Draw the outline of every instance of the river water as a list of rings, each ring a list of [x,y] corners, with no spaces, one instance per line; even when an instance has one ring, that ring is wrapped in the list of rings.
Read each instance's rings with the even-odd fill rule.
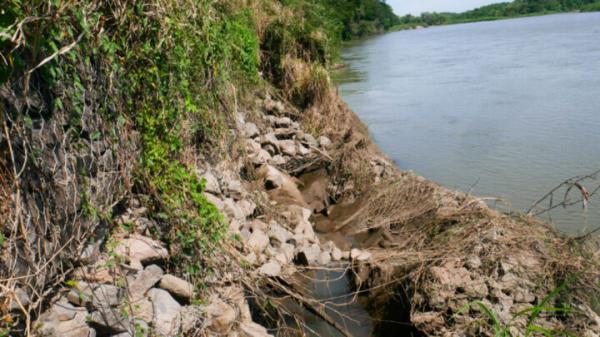
[[[576,13],[456,25],[390,33],[358,42],[344,50],[342,57],[347,66],[334,77],[343,98],[368,126],[373,137],[386,153],[403,169],[412,170],[445,186],[482,196],[498,197],[503,200],[492,204],[497,207],[523,210],[553,187],[569,177],[590,173],[600,168],[600,13]],[[543,219],[552,221],[559,230],[573,234],[579,234],[600,226],[600,199],[596,196],[591,199],[588,210],[584,212],[581,205],[544,214]],[[583,183],[590,190],[600,183],[600,179]],[[571,200],[578,196],[578,191],[573,190]],[[564,197],[563,190],[554,200]]]

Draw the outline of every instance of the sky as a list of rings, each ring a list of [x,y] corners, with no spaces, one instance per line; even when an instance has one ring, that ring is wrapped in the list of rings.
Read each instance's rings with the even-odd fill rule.
[[[506,1],[507,0],[387,0],[386,2],[393,7],[396,14],[402,16],[408,14],[418,15],[423,12],[460,12],[476,8],[488,4]]]

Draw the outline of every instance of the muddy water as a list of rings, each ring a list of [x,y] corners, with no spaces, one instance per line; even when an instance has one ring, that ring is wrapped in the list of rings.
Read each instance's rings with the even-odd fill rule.
[[[361,41],[343,51],[343,58],[348,67],[335,80],[344,99],[368,126],[377,143],[403,169],[413,170],[448,187],[483,196],[498,197],[505,201],[494,206],[523,210],[547,191],[565,179],[575,175],[585,174],[600,169],[600,13],[566,14],[430,28],[421,30],[396,32]],[[581,205],[565,210],[561,208],[543,218],[555,223],[559,230],[574,234],[584,233],[600,225],[600,196],[591,199],[588,212],[583,212]],[[587,184],[589,190],[597,186],[598,180]],[[563,191],[555,200],[564,196]]]

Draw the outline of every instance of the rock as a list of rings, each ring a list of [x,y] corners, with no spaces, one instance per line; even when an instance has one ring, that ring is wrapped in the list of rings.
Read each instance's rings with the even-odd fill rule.
[[[153,325],[158,333],[167,336],[176,336],[180,330],[181,320],[180,321],[181,315],[180,314],[181,306],[168,292],[162,289],[152,288],[148,293],[153,305],[154,316]]]
[[[322,266],[324,266],[328,265],[331,261],[331,256],[329,252],[321,252],[318,258],[318,263]]]
[[[328,137],[324,136],[320,136],[318,140],[320,146],[324,148],[328,148],[332,143],[330,139]]]
[[[259,254],[264,251],[268,244],[269,244],[269,240],[268,236],[264,234],[265,233],[260,230],[256,229],[252,233],[248,239],[247,244],[250,250],[258,254]]]
[[[463,286],[465,294],[470,297],[475,298],[484,298],[488,295],[489,291],[488,287],[487,286],[483,280],[478,280],[480,281],[476,281],[467,283]]]
[[[256,208],[256,204],[252,201],[247,199],[243,199],[238,202],[237,205],[242,213],[244,219],[252,215],[254,212]]]
[[[137,301],[132,302],[132,306],[135,317],[149,324],[153,322],[154,316],[154,311],[152,302],[148,298],[143,298]]]
[[[201,330],[204,315],[204,311],[202,307],[197,305],[189,305],[191,306],[186,306],[181,309],[181,333],[185,336],[194,329]]]
[[[272,260],[261,266],[258,270],[259,274],[266,276],[273,277],[279,276],[281,272],[281,265],[276,261]]]
[[[276,153],[280,151],[279,145],[279,141],[273,132],[271,132],[266,134],[261,137],[261,144],[264,148],[265,147],[269,145],[273,146],[277,152],[274,153]]]
[[[102,284],[94,288],[93,293],[92,304],[96,307],[113,307],[118,306],[121,302],[121,289],[113,285]]]
[[[341,260],[343,255],[341,250],[339,248],[335,247],[333,247],[331,253],[331,257],[333,261],[339,261]]]
[[[245,123],[243,127],[243,133],[245,137],[252,138],[258,137],[260,134],[260,132],[256,124],[248,122],[249,123]]]
[[[221,189],[218,180],[215,176],[211,171],[207,171],[205,172],[199,176],[199,178],[204,180],[205,182],[205,187],[204,191],[212,194],[217,195],[221,194]]]
[[[207,308],[207,315],[210,321],[209,327],[214,331],[222,334],[227,335],[232,325],[235,321],[237,317],[235,309],[228,304],[220,300],[210,304]]]
[[[279,155],[274,155],[269,162],[271,165],[275,165],[279,166],[284,165],[288,162],[287,161],[283,156]]]
[[[411,316],[411,322],[416,326],[434,326],[439,327],[444,325],[444,319],[440,313],[436,312],[414,312]]]
[[[94,296],[93,289],[92,285],[91,285],[86,282],[82,281],[78,281],[74,288],[70,290],[67,296],[67,300],[71,303],[78,306],[86,306],[92,303],[92,300]]]
[[[266,112],[274,114],[280,114],[284,112],[285,108],[282,102],[278,101],[275,101],[269,98],[268,98],[264,100],[263,105],[265,109]]]
[[[260,149],[258,152],[250,157],[252,163],[256,166],[258,166],[269,163],[272,158],[270,153],[266,150]]]
[[[95,337],[95,331],[87,325],[87,310],[84,308],[76,308],[64,300],[61,300],[53,305],[50,309],[41,315],[36,326],[39,326],[38,332],[41,337]]]
[[[314,244],[312,245],[303,247],[296,256],[295,263],[303,265],[312,265],[317,263],[321,253],[321,250],[318,244]]]
[[[144,297],[147,291],[160,281],[164,274],[163,270],[159,267],[155,265],[150,265],[143,270],[138,272],[133,281],[129,283],[128,287],[129,291],[130,299],[134,302],[138,301]]]
[[[465,262],[465,266],[471,270],[480,268],[482,264],[481,259],[477,256],[472,256]]]
[[[536,296],[532,294],[528,291],[522,288],[517,288],[513,293],[513,301],[516,303],[531,303],[535,302],[536,298]]]
[[[258,174],[262,177],[264,181],[264,185],[267,190],[276,189],[282,187],[284,183],[285,177],[283,173],[274,167],[270,165],[263,165],[259,170]]]
[[[238,200],[242,199],[243,195],[242,196],[243,191],[241,183],[239,180],[232,179],[227,182],[226,189],[226,191],[225,191],[227,195],[237,201]]]
[[[293,157],[297,154],[296,143],[292,140],[282,140],[280,141],[279,142],[279,146],[281,149],[282,153]]]
[[[107,331],[111,333],[116,334],[130,331],[131,327],[129,321],[127,317],[123,316],[117,308],[102,308],[98,310],[91,313],[88,318],[89,322],[103,331]]]
[[[292,120],[288,117],[280,117],[274,119],[274,125],[279,128],[285,128],[289,127],[292,123]]]
[[[279,243],[280,245],[287,242],[291,236],[291,233],[286,229],[276,223],[271,223],[270,228],[268,234],[269,238],[273,239]]]
[[[286,259],[286,263],[288,263],[292,261],[294,257],[294,253],[295,249],[294,246],[288,243],[284,243],[279,247],[279,251],[284,255]]]
[[[143,263],[147,263],[167,259],[169,255],[167,251],[160,242],[144,236],[136,234],[132,234],[129,238],[124,239],[119,243],[115,249],[115,253],[124,257],[130,262],[133,267],[141,269]]]
[[[309,149],[302,145],[299,145],[298,148],[298,152],[301,156],[305,156],[311,153],[310,149]]]
[[[193,298],[194,294],[194,287],[190,282],[169,274],[163,276],[159,283],[159,287],[170,292],[172,294],[180,298],[189,299]]]
[[[435,280],[439,283],[443,285],[447,285],[453,287],[461,287],[465,284],[471,283],[470,274],[466,268],[452,268],[452,269],[444,267],[431,267],[430,271]]]
[[[245,322],[241,323],[239,328],[241,333],[241,337],[272,337],[272,335],[268,334],[267,329],[262,326],[256,323],[252,322]]]
[[[238,205],[232,198],[226,198],[223,202],[223,210],[222,210],[229,219],[236,219],[241,220],[245,219],[245,215],[241,208]]]
[[[223,200],[217,197],[212,194],[208,193],[203,193],[204,197],[206,198],[208,202],[214,205],[219,211],[223,211],[225,207],[225,204]]]
[[[250,154],[254,154],[258,153],[261,149],[261,144],[255,140],[253,139],[246,139],[245,143],[245,147],[246,151]]]
[[[363,251],[355,248],[350,251],[350,258],[353,260],[362,261],[366,261],[370,259],[372,254],[367,251]]]
[[[318,146],[318,142],[317,141],[311,134],[305,133],[304,138],[305,143],[311,147],[316,147]]]
[[[87,264],[92,263],[96,260],[97,260],[100,254],[100,247],[103,243],[103,240],[98,240],[95,242],[89,243],[83,251],[81,252],[80,257],[80,262],[83,264]]]
[[[30,300],[29,296],[25,290],[21,288],[17,288],[14,293],[14,296],[11,298],[9,306],[9,310],[12,311],[17,311],[22,310],[21,307],[23,307],[26,311],[29,304],[30,304]]]
[[[296,135],[296,130],[289,128],[279,128],[274,130],[275,137],[279,140],[289,140],[293,139]],[[281,142],[280,145],[281,147]]]

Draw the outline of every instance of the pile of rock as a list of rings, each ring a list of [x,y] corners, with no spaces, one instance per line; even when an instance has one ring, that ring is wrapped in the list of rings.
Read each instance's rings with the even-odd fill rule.
[[[162,267],[169,258],[169,252],[162,243],[148,236],[149,229],[157,225],[145,216],[146,210],[134,201],[131,207],[115,221],[128,230],[112,236],[107,242],[99,241],[85,249],[80,261],[88,264],[75,271],[70,287],[39,318],[37,325],[39,335],[51,337],[100,336],[138,336],[142,335],[177,336],[192,331],[203,330],[208,335],[255,337],[270,336],[265,328],[253,322],[242,288],[234,283],[224,287],[211,289],[207,305],[192,305],[195,287],[185,279],[166,273]],[[267,99],[265,105],[266,114],[260,128],[256,124],[247,122],[240,116],[237,131],[243,138],[249,158],[256,168],[258,182],[242,182],[237,173],[242,163],[223,162],[211,167],[198,168],[197,176],[205,181],[205,197],[221,211],[229,225],[229,233],[240,237],[243,244],[242,252],[246,262],[254,267],[251,272],[256,278],[283,277],[295,273],[297,265],[325,266],[334,261],[354,259],[365,261],[370,258],[370,253],[361,250],[341,251],[331,240],[322,244],[314,231],[311,219],[314,209],[305,202],[299,188],[300,181],[287,173],[282,168],[291,161],[301,161],[315,155],[326,155],[332,141],[325,137],[315,138],[301,130],[299,123],[281,115],[284,105]],[[279,219],[269,219],[264,216],[256,217],[258,199],[269,201],[267,207],[278,207]]]

